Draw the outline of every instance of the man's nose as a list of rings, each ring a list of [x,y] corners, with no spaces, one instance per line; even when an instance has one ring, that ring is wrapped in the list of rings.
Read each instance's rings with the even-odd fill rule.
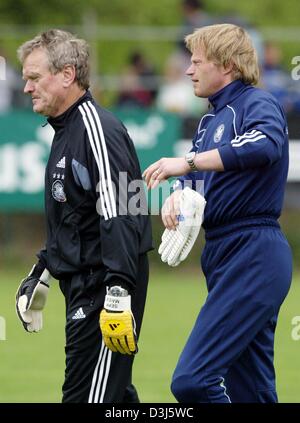
[[[30,81],[28,80],[25,85],[24,88],[24,93],[31,93],[34,89],[34,87],[32,81]]]
[[[187,69],[185,73],[185,74],[189,76],[193,74],[194,72],[194,68],[192,63]]]

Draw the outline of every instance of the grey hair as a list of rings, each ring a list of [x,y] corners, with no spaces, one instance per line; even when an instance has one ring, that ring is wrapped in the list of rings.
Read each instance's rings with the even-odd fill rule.
[[[31,40],[27,41],[18,48],[17,53],[19,60],[23,64],[28,55],[33,52],[33,50],[41,48],[45,50],[48,56],[49,62],[49,69],[51,73],[55,74],[63,70],[66,65],[70,65],[75,67],[76,75],[75,79],[79,87],[85,89],[89,89],[90,81],[89,46],[85,40],[77,38],[76,36],[69,32],[56,29],[51,29],[38,35]]]

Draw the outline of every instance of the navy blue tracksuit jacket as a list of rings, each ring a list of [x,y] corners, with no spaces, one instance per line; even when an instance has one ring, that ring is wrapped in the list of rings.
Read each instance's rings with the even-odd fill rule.
[[[208,296],[180,358],[173,376],[172,390],[179,402],[277,402],[273,356],[274,336],[278,312],[290,286],[292,270],[292,263],[290,247],[280,229],[278,219],[281,213],[288,170],[288,132],[285,116],[280,106],[272,96],[264,91],[236,80],[209,98],[211,109],[201,119],[193,141],[192,151],[199,153],[218,148],[225,170],[224,172],[193,172],[179,179],[177,184],[192,184],[193,188],[203,192],[207,202],[203,224],[205,230],[206,244],[201,259],[202,266],[207,282]]]

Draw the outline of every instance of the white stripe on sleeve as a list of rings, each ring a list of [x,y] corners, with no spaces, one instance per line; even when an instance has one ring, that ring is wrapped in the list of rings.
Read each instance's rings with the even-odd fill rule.
[[[100,160],[96,150],[90,126],[86,116],[86,114],[82,107],[83,106],[79,106],[79,109],[82,115],[84,123],[86,128],[93,153],[99,172],[99,187],[100,201],[105,221],[106,219],[107,221],[108,217],[107,211],[105,206],[105,202],[103,194],[104,190],[105,191],[102,185],[106,181],[102,182],[101,174],[104,172],[100,170],[103,168],[102,162],[100,165]]]
[[[231,141],[232,146],[235,147],[240,147],[247,143],[251,142],[255,142],[261,139],[266,138],[266,134],[265,136],[261,131],[253,130],[249,132],[246,132],[245,134],[238,136]]]
[[[100,180],[99,179],[100,184],[99,188],[101,205],[105,220],[116,216],[116,203],[112,184],[111,175],[107,151],[106,144],[103,131],[99,117],[97,112],[93,105],[94,110],[85,103],[78,107],[82,115],[85,126],[87,130],[88,136],[95,160],[98,167]],[[100,144],[100,139],[101,141],[101,147]],[[97,118],[94,116],[97,115]]]
[[[110,195],[113,214],[113,216],[117,216],[116,207],[116,201],[115,201],[113,188],[111,180],[111,174],[108,155],[104,134],[101,122],[98,114],[95,107],[90,100],[89,102],[88,100],[88,104],[93,113],[97,128],[100,136],[101,144],[104,160],[107,178],[108,184],[109,195]]]

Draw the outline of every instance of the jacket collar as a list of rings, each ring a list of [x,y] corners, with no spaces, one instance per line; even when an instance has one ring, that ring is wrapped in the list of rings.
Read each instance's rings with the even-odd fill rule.
[[[251,86],[244,83],[240,80],[235,80],[230,83],[220,90],[208,98],[209,102],[213,107],[215,111],[217,111],[221,109],[229,103],[230,103],[236,99],[242,92],[251,87]]]
[[[59,130],[59,129],[64,127],[66,122],[68,119],[77,108],[79,105],[85,101],[90,100],[92,99],[92,95],[89,91],[85,91],[87,92],[82,96],[74,103],[64,112],[60,115],[55,117],[51,117],[47,118],[48,123],[52,126],[55,131]]]

